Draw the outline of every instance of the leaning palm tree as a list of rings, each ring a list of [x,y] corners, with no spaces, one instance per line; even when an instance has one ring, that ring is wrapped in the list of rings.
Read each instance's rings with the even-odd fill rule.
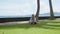
[[[53,1],[49,0],[50,12],[50,19],[54,19],[54,15],[52,6],[52,2]]]
[[[37,8],[36,17],[37,23],[38,21],[39,14],[40,8],[40,0],[37,0]]]

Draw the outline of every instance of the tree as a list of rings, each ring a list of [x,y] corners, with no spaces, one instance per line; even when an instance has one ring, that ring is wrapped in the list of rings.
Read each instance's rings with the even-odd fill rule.
[[[52,6],[52,2],[53,1],[49,0],[50,12],[50,19],[54,19],[54,15]]]
[[[37,0],[37,8],[36,17],[37,23],[38,21],[40,9],[40,0]]]

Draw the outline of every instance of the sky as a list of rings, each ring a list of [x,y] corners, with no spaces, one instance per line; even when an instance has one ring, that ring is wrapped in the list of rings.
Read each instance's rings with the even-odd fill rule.
[[[10,16],[23,15],[27,15],[36,14],[37,8],[37,0],[0,0],[0,16]],[[50,12],[49,9],[49,1],[47,0],[40,0],[40,14],[49,13]],[[55,12],[60,12],[60,0],[52,0],[53,10]]]

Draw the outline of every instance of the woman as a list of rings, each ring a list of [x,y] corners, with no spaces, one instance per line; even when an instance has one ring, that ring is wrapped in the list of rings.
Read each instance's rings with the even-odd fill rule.
[[[36,18],[33,13],[32,16],[30,19],[29,23],[32,24],[36,24]]]

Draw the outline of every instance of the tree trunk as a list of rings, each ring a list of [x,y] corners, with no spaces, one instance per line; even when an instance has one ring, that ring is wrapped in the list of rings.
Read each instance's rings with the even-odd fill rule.
[[[50,18],[53,19],[54,18],[53,7],[52,9],[52,4],[51,0],[49,0],[50,12]]]
[[[37,7],[36,18],[37,23],[38,21],[39,16],[40,6],[40,0],[37,0]]]

